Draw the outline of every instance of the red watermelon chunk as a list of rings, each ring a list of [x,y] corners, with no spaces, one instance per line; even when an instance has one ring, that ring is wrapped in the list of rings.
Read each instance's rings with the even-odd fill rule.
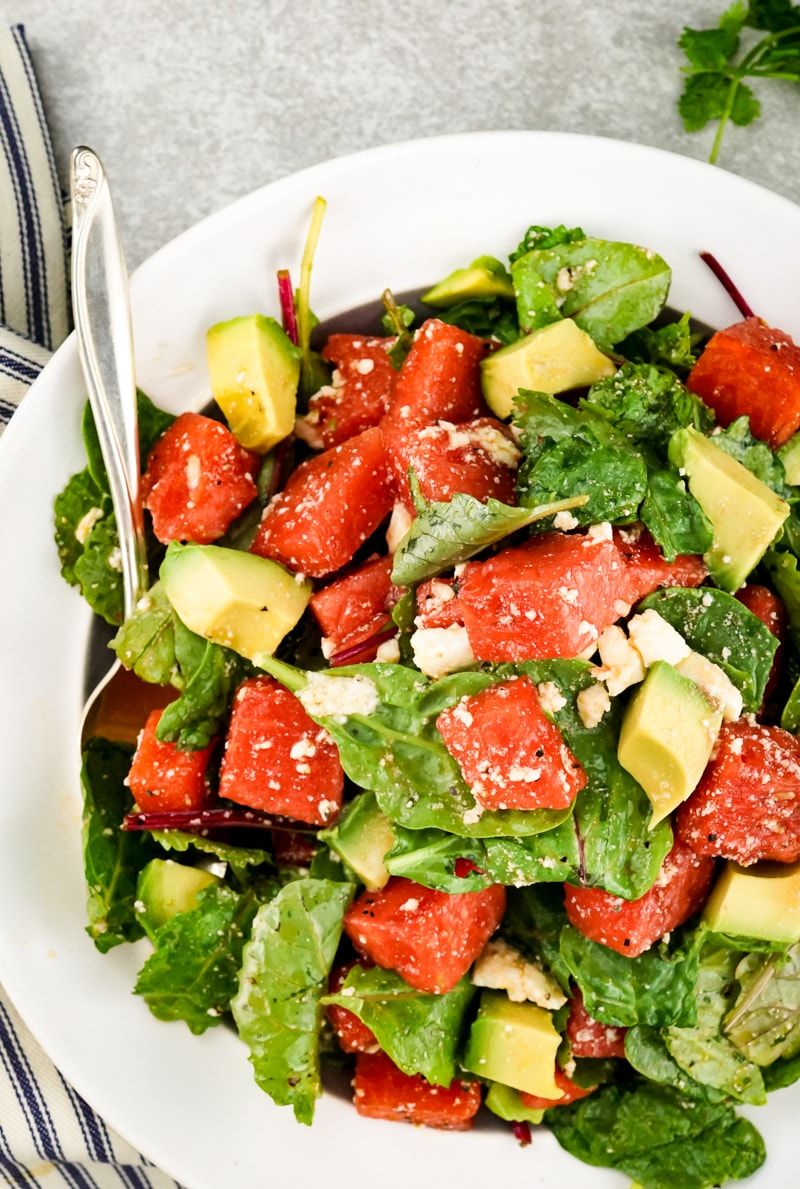
[[[569,920],[583,935],[625,956],[633,958],[648,950],[657,940],[677,927],[700,909],[708,893],[714,868],[713,860],[698,856],[678,838],[665,859],[656,883],[640,898],[628,901],[596,888],[565,886],[565,906]]]
[[[386,432],[387,451],[394,471],[397,496],[413,514],[414,508],[408,478],[409,469],[413,470],[423,497],[428,501],[449,502],[457,492],[467,494],[485,503],[491,497],[508,504],[516,504],[516,475],[520,454],[507,427],[500,422],[488,417],[457,425],[445,420],[421,427],[400,423],[400,427]]]
[[[736,593],[735,597],[764,623],[767,628],[780,642],[765,690],[762,708],[768,703],[777,686],[783,666],[785,649],[784,645],[788,632],[788,618],[785,605],[779,597],[766,587],[755,584],[748,584]]]
[[[418,616],[416,621],[419,627],[426,628],[440,627],[445,628],[455,625],[464,626],[460,616],[457,598],[456,580],[448,580],[441,578],[435,578],[419,585],[416,594]]]
[[[292,474],[285,488],[269,504],[251,549],[256,554],[282,562],[293,569],[314,577],[324,577],[340,569],[348,563],[362,544],[390,513],[393,503],[389,473],[379,429],[372,428],[304,463]]]
[[[500,662],[578,656],[589,648],[604,630],[629,611],[632,604],[659,587],[670,585],[696,586],[704,579],[707,570],[699,557],[680,557],[668,564],[647,534],[612,531],[609,526],[597,526],[586,533],[544,533],[519,546],[506,549],[487,561],[468,563],[460,581],[457,612],[466,628],[472,650],[478,660]]]
[[[214,743],[203,749],[190,751],[180,749],[173,743],[159,741],[156,734],[157,726],[163,711],[159,709],[151,712],[139,737],[127,782],[139,810],[143,812],[168,812],[182,810],[197,810],[204,807],[208,799],[207,770]]]
[[[565,1106],[586,1097],[598,1087],[583,1088],[574,1083],[561,1069],[556,1068],[554,1078],[556,1084],[562,1092],[562,1097],[558,1099],[550,1099],[520,1091],[520,1100],[525,1108],[533,1110],[543,1110],[558,1106]]]
[[[572,993],[566,1031],[574,1057],[599,1059],[612,1058],[625,1058],[624,1039],[627,1029],[604,1024],[591,1017],[584,1007],[583,998],[579,989],[575,988]]]
[[[175,540],[206,544],[217,540],[258,493],[253,477],[258,464],[257,456],[244,449],[226,426],[210,418],[193,413],[185,413],[178,417],[165,432],[150,452],[142,482],[143,505],[150,512],[156,537],[165,544]]]
[[[698,855],[724,857],[746,866],[762,860],[790,863],[800,860],[800,740],[782,728],[762,726],[743,719],[732,723],[723,723],[712,758],[697,789],[678,811],[676,825],[679,836]]]
[[[327,732],[312,721],[294,695],[271,678],[259,677],[245,680],[237,689],[220,773],[219,795],[237,803],[302,822],[319,825],[331,824],[341,809],[344,778],[337,749]]]
[[[749,416],[752,433],[767,442],[774,450],[785,443],[800,427],[800,349],[786,333],[766,326],[759,318],[749,318],[713,335],[687,380],[688,387],[714,410],[721,425],[726,426],[740,416]]]
[[[391,609],[401,593],[391,582],[392,558],[373,558],[354,571],[322,587],[311,599],[310,607],[324,635],[336,652],[370,638],[391,624]]]
[[[356,948],[379,966],[397,971],[411,987],[428,993],[443,994],[451,990],[468,970],[500,923],[505,907],[506,895],[504,886],[495,885],[477,892],[449,894],[424,887],[410,880],[393,876],[381,891],[363,893],[352,905],[345,916],[344,928]]]
[[[324,359],[335,365],[332,385],[325,386],[311,398],[305,423],[326,449],[338,445],[378,424],[390,406],[397,372],[390,361],[388,353],[396,340],[392,338],[372,338],[351,334],[335,334],[330,336],[322,353]]]
[[[413,344],[398,374],[389,416],[414,425],[430,425],[440,420],[460,423],[486,415],[488,411],[483,400],[479,365],[487,350],[483,340],[456,327],[433,318],[426,321],[415,334]]]
[[[419,1075],[410,1076],[402,1073],[384,1053],[360,1053],[356,1059],[356,1072],[354,1082],[354,1104],[359,1114],[366,1117],[407,1122],[435,1128],[461,1131],[470,1129],[481,1104],[481,1091],[478,1083],[454,1080],[449,1087],[434,1086]]]
[[[567,808],[587,782],[583,768],[565,744],[559,728],[547,718],[541,707],[535,686],[528,677],[523,676],[493,686],[475,695],[462,697],[459,702],[439,715],[436,725],[478,803],[486,809],[512,809]]]
[[[379,1051],[379,1046],[373,1033],[354,1013],[341,1006],[331,1004],[326,1009],[327,1015],[342,1050],[347,1053],[374,1053]],[[355,967],[364,964],[353,961],[334,968],[329,979],[329,993],[336,994],[341,988],[349,972]]]

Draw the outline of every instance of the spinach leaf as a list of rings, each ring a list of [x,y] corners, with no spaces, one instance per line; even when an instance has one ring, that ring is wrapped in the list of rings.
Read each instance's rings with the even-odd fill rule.
[[[661,1029],[638,1024],[626,1031],[624,1043],[626,1058],[636,1071],[655,1083],[672,1086],[688,1097],[699,1098],[711,1102],[723,1101],[725,1094],[697,1082],[671,1057]]]
[[[510,534],[564,510],[572,509],[586,502],[582,497],[536,507],[513,507],[491,498],[484,503],[469,494],[458,493],[450,502],[430,502],[420,499],[415,520],[395,553],[392,574],[393,584],[400,586],[415,584],[463,562]]]
[[[198,852],[214,856],[218,860],[227,863],[239,879],[244,879],[247,868],[268,864],[272,865],[273,861],[271,853],[263,849],[249,846],[242,846],[212,838],[202,834],[194,834],[178,830],[152,831],[151,837],[166,850],[182,853],[192,848]]]
[[[762,1075],[767,1093],[795,1084],[800,1078],[800,1054],[792,1058],[784,1059],[778,1059],[775,1063],[764,1068]]]
[[[135,611],[121,626],[110,644],[122,665],[146,682],[165,685],[170,684],[178,686],[181,680],[175,653],[175,615],[168,601],[162,584],[158,581],[140,601]]]
[[[75,565],[82,555],[92,525],[102,517],[109,515],[111,510],[110,500],[106,499],[91,477],[87,468],[71,477],[64,489],[56,497],[54,504],[55,538],[61,564],[61,574],[70,585],[81,585],[75,571]]]
[[[687,489],[685,480],[669,469],[650,472],[646,495],[640,511],[640,517],[668,562],[683,554],[703,554],[711,547],[713,540],[713,530],[699,503]]]
[[[748,1177],[764,1163],[766,1149],[758,1132],[748,1121],[738,1118],[728,1105],[695,1098],[690,1100],[672,1086],[662,1086],[639,1080],[604,1087],[578,1103],[546,1112],[546,1121],[562,1146],[572,1155],[591,1165],[619,1169],[645,1189],[706,1189],[727,1180]]]
[[[526,331],[555,320],[543,306],[544,296],[551,297],[559,316],[571,318],[594,339],[601,350],[610,348],[635,330],[651,323],[665,304],[672,274],[665,261],[655,252],[630,244],[588,238],[547,248],[538,247],[517,259],[511,267],[516,292],[520,326]]]
[[[565,992],[569,993],[571,972],[561,953],[560,944],[561,933],[567,922],[564,906],[563,890],[555,886],[538,885],[509,892],[506,913],[501,924],[501,933],[506,939],[523,953],[540,961],[546,970],[553,975]]]
[[[535,249],[546,249],[587,239],[585,233],[580,227],[568,228],[562,224],[554,228],[537,225],[531,225],[527,230],[518,246],[510,255],[509,259],[512,264],[522,256]]]
[[[621,433],[635,443],[652,447],[661,458],[666,458],[670,436],[677,429],[691,426],[706,434],[714,423],[714,414],[698,397],[688,391],[672,372],[648,363],[625,363],[614,376],[596,382],[590,390],[585,403],[606,419]]]
[[[783,729],[796,733],[800,728],[800,680],[798,680],[793,687],[781,713],[780,724]]]
[[[472,671],[455,674],[432,683],[416,671],[397,664],[376,663],[339,668],[323,679],[333,682],[354,677],[367,678],[375,687],[379,703],[371,715],[310,715],[334,737],[345,773],[360,787],[375,793],[381,810],[393,821],[412,829],[437,828],[468,837],[521,836],[540,833],[557,825],[569,816],[569,810],[498,810],[475,814],[475,801],[435,727],[435,716],[467,694],[475,693],[499,679],[495,674]],[[304,672],[270,657],[262,667],[294,693],[303,689],[309,677]],[[535,667],[541,681],[576,673],[570,662],[544,662]],[[588,667],[578,662],[582,680]]]
[[[241,1039],[248,1046],[257,1084],[279,1105],[292,1105],[298,1122],[312,1123],[315,1101],[320,1096],[319,1038],[322,1011],[320,1003],[340,939],[343,916],[354,893],[351,885],[326,880],[306,879],[287,884],[273,900],[259,907],[253,922],[251,936],[244,949],[238,989],[230,1004]]]
[[[410,643],[410,639],[415,629],[415,620],[417,612],[416,593],[414,587],[406,590],[398,600],[391,612],[392,621],[398,629],[397,640],[400,652],[400,660],[404,665],[413,664],[413,649]]]
[[[181,676],[181,696],[166,706],[157,726],[157,737],[163,741],[173,742],[185,750],[196,750],[207,746],[218,733],[231,701],[236,687],[253,669],[248,662],[232,651],[190,632],[175,615],[174,623],[175,657]]]
[[[671,322],[658,328],[644,327],[634,332],[619,345],[618,352],[629,361],[637,363],[649,363],[673,369],[682,375],[688,372],[695,364],[697,357],[694,347],[701,336],[694,333],[691,328],[691,315],[686,311],[678,321]]]
[[[786,482],[785,469],[782,461],[764,442],[754,437],[750,430],[748,416],[741,416],[734,421],[726,428],[714,433],[713,438],[714,443],[744,466],[782,498],[790,502],[796,499],[797,494]]]
[[[458,1073],[457,1055],[467,1012],[476,992],[468,977],[464,978],[447,994],[427,994],[414,990],[396,972],[375,967],[367,969],[357,965],[348,974],[340,991],[323,999],[324,1004],[337,1004],[352,1012],[373,1032],[380,1047],[403,1072],[409,1075],[420,1074],[435,1085],[449,1086]]]
[[[199,893],[197,908],[176,915],[157,930],[154,939],[155,951],[147,960],[139,973],[133,992],[143,997],[153,1015],[162,1020],[184,1020],[194,1034],[199,1034],[220,1023],[238,986],[238,974],[244,943],[257,908],[255,895],[250,891],[240,895],[227,886],[211,886]]]
[[[113,625],[121,624],[123,617],[123,590],[120,553],[114,512],[109,511],[94,524],[85,541],[83,551],[74,564],[74,573],[82,593],[92,610]]]
[[[800,575],[797,557],[789,553],[772,549],[767,552],[762,560],[771,578],[776,591],[783,601],[786,607],[790,635],[796,648],[800,651]]]
[[[795,945],[788,953],[767,955],[751,953],[742,957],[735,969],[739,990],[736,1000],[724,1020],[724,1031],[730,1042],[750,1061],[759,1066],[769,1065],[778,1060],[788,1061],[800,1055],[800,945]]]
[[[730,1008],[735,990],[735,972],[740,955],[725,948],[713,949],[706,948],[701,960],[695,992],[697,1007],[697,1022],[691,1027],[669,1027],[665,1034],[665,1042],[671,1056],[693,1079],[746,1103],[761,1104],[767,1101],[760,1070],[740,1052],[722,1032],[722,1020]]]
[[[577,877],[580,860],[575,828],[569,817],[560,825],[543,833],[525,838],[503,838],[467,839],[439,830],[408,830],[395,825],[395,843],[383,860],[390,874],[411,879],[426,886],[452,894],[477,890],[498,883],[514,887],[546,882],[563,882]],[[468,859],[476,868],[463,875],[455,874],[458,859]]]
[[[175,420],[173,415],[157,407],[142,390],[136,389],[139,448],[141,467],[145,469],[148,455],[158,440]],[[82,417],[82,434],[87,460],[87,468],[96,485],[106,493],[110,492],[105,466],[90,404],[86,402]]]
[[[508,346],[519,339],[520,331],[515,308],[499,298],[483,299],[472,298],[459,303],[445,310],[437,311],[436,315],[439,320],[456,326],[478,337],[495,339]]]
[[[89,893],[87,909],[89,923],[87,930],[97,949],[104,953],[123,942],[136,940],[144,934],[134,910],[138,874],[157,851],[148,835],[120,830],[123,818],[132,806],[132,799],[124,782],[130,768],[132,748],[95,736],[88,740],[83,752],[81,778],[83,793],[82,831],[84,871]]]
[[[648,596],[638,605],[641,610],[654,609],[685,638],[690,647],[721,667],[742,694],[747,708],[756,711],[760,708],[779,641],[759,618],[734,597],[720,590],[711,588],[665,588]]]
[[[632,520],[646,492],[647,470],[643,457],[605,418],[586,404],[577,410],[550,395],[522,390],[518,395],[514,420],[521,432],[524,457],[518,473],[518,493],[520,505],[530,508],[582,496],[588,497],[583,506],[575,509],[575,518],[584,526],[607,520],[625,522]]]
[[[256,497],[229,527],[223,537],[217,542],[220,546],[248,551],[255,537],[265,509],[278,487],[282,470],[281,461],[282,454],[275,448],[262,457],[256,477]]]
[[[586,938],[569,924],[561,930],[559,947],[562,960],[581,990],[588,1013],[602,1022],[619,1026],[642,1024],[658,1027],[671,1025],[692,1026],[696,1020],[697,1009],[694,996],[704,935],[698,930],[678,944],[667,946],[663,942],[635,958],[629,958]]]

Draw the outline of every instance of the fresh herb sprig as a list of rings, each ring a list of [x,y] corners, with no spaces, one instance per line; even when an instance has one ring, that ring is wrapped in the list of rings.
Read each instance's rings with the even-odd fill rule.
[[[677,105],[686,130],[694,133],[716,120],[718,124],[709,159],[713,163],[717,161],[727,125],[748,126],[761,115],[761,105],[751,86],[744,80],[764,78],[800,83],[800,7],[789,0],[738,0],[720,16],[717,27],[699,30],[685,26],[678,43],[689,61],[683,72],[688,76]],[[745,29],[758,30],[766,34],[746,49],[742,45],[742,34]]]

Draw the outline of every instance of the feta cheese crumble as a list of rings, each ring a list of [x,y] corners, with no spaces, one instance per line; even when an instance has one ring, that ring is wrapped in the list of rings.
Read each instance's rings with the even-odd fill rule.
[[[343,719],[351,714],[370,715],[378,708],[379,700],[377,687],[370,679],[362,675],[351,677],[331,677],[323,673],[309,673],[306,685],[297,695],[306,712],[313,717],[323,717],[330,716]]]
[[[659,660],[675,666],[688,657],[691,651],[685,639],[655,610],[649,609],[633,617],[628,626],[629,635],[632,643],[640,655],[647,669]]]
[[[513,1002],[532,1002],[546,1009],[555,1010],[566,1004],[566,999],[557,983],[537,964],[527,960],[504,940],[498,938],[489,942],[478,959],[472,973],[472,981],[475,986],[505,991]]]
[[[596,682],[578,693],[576,701],[578,712],[585,729],[592,729],[598,725],[606,713],[610,710],[611,704],[609,693],[604,685]]]
[[[411,635],[410,642],[416,666],[429,677],[436,678],[467,667],[474,663],[475,659],[465,627],[452,625],[446,628],[419,628]]]

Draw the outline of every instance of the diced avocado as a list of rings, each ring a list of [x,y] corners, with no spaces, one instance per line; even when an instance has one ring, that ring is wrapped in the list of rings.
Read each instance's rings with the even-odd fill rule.
[[[197,908],[197,894],[207,887],[221,882],[218,877],[200,868],[186,866],[170,860],[153,859],[143,868],[138,877],[136,900],[136,914],[150,938],[156,930],[177,914]]]
[[[488,356],[481,364],[483,392],[488,405],[499,418],[511,415],[514,399],[520,388],[553,394],[592,384],[615,373],[615,365],[598,350],[590,336],[569,319],[563,319],[541,328]]]
[[[275,319],[258,314],[235,318],[212,326],[207,333],[207,356],[213,396],[223,412],[234,435],[248,449],[264,453],[290,434],[294,427],[301,354]]]
[[[320,836],[343,861],[353,870],[369,891],[379,890],[388,882],[389,874],[384,864],[384,857],[395,841],[391,822],[378,806],[374,793],[365,791],[352,802],[339,822],[333,829],[323,832]]]
[[[629,704],[622,722],[618,747],[618,757],[621,764],[643,787],[652,805],[651,829],[666,817],[694,791],[708,763],[722,720],[721,711],[715,708],[697,684],[665,662],[659,660],[649,668],[645,680]]]
[[[689,488],[711,524],[714,542],[703,558],[720,588],[732,593],[740,588],[774,539],[789,513],[789,506],[743,465],[693,427],[678,430],[670,440],[669,457],[674,466],[686,473]]]
[[[526,1122],[534,1124],[541,1123],[544,1114],[543,1110],[530,1108],[523,1105],[520,1096],[520,1092],[507,1086],[495,1082],[491,1084],[483,1104],[494,1114],[507,1122]]]
[[[457,269],[422,295],[422,302],[440,308],[447,308],[465,300],[496,297],[514,298],[514,289],[510,275],[500,261],[490,256],[482,256],[473,261],[468,267]]]
[[[159,573],[167,598],[179,617],[189,629],[248,658],[256,664],[273,653],[281,641],[300,619],[311,596],[311,583],[306,580],[299,581],[278,563],[246,552],[216,546],[170,543]]]
[[[785,471],[786,481],[792,485],[800,485],[800,432],[798,432],[778,450],[778,456],[782,461]]]
[[[773,863],[761,863],[747,870],[729,861],[719,877],[704,908],[702,920],[714,932],[745,938],[790,945],[800,941],[800,863],[788,865]]]
[[[463,1065],[465,1070],[478,1076],[524,1092],[555,1100],[564,1096],[555,1081],[556,1054],[562,1038],[554,1027],[550,1012],[533,1004],[512,1002],[503,992],[487,991],[482,994],[478,1015],[471,1028]]]

